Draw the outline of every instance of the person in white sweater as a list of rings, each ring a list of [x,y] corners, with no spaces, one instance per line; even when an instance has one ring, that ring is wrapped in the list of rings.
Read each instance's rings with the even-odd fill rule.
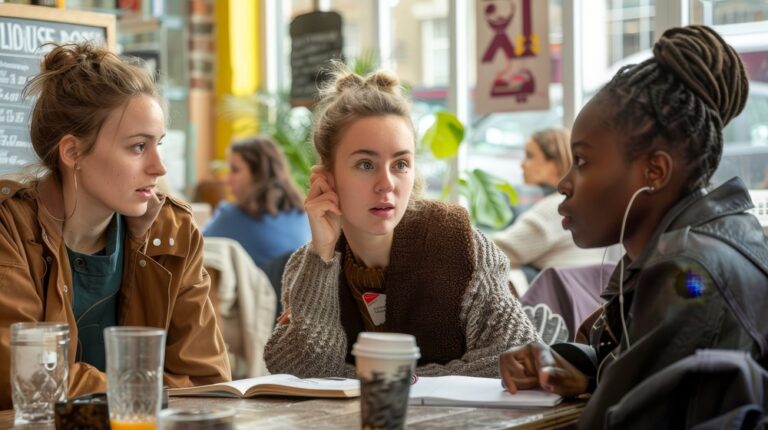
[[[503,231],[492,235],[492,239],[507,256],[512,267],[528,266],[536,272],[547,267],[563,267],[587,265],[600,263],[603,256],[603,249],[579,249],[572,239],[571,234],[562,227],[562,218],[556,210],[564,197],[556,192],[552,192],[526,211],[509,227]],[[540,186],[553,191],[561,177],[570,169],[572,161],[569,143],[570,135],[566,129],[554,128],[539,131],[533,134],[525,146],[526,157],[522,164],[525,184]]]
[[[459,206],[414,199],[416,141],[407,100],[400,93],[397,78],[379,71],[363,78],[340,67],[333,82],[324,91],[316,117],[313,139],[321,164],[314,167],[305,204],[313,240],[293,254],[284,269],[282,301],[285,309],[264,351],[269,371],[306,377],[355,376],[355,370],[350,350],[361,331],[388,331],[414,335],[422,353],[415,373],[422,375],[462,375],[499,377],[497,356],[507,348],[540,338],[508,287],[508,264],[502,252],[471,225],[467,211]]]

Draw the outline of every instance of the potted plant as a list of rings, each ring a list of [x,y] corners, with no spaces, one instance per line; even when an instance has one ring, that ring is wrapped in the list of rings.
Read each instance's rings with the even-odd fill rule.
[[[448,163],[449,167],[444,177],[441,198],[445,200],[450,196],[455,186],[459,195],[465,199],[471,219],[477,225],[499,229],[509,224],[513,216],[510,206],[518,204],[518,199],[516,191],[508,182],[481,169],[467,169],[459,173],[454,170],[456,165],[453,161],[457,156],[465,135],[465,127],[454,114],[447,112],[438,112],[433,124],[424,135],[421,141],[422,148],[429,148],[434,158]]]

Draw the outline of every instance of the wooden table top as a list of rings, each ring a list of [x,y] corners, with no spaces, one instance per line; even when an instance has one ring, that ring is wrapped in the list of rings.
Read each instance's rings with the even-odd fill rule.
[[[233,408],[237,411],[236,422],[237,429],[267,429],[310,428],[314,430],[333,429],[360,429],[360,412],[359,399],[344,400],[328,399],[309,399],[274,397],[260,397],[248,399],[186,397],[170,397],[170,408],[200,408],[223,407]],[[554,408],[536,409],[509,409],[409,406],[406,427],[410,429],[442,429],[446,428],[499,429],[540,429],[569,427],[575,423],[583,409],[584,401],[568,401]],[[29,429],[30,427],[13,427],[14,416],[12,410],[0,412],[0,429]],[[36,426],[33,428],[42,430],[55,429],[52,424],[48,426]]]

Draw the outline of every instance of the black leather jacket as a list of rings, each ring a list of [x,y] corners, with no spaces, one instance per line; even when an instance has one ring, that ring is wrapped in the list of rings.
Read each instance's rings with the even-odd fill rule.
[[[740,179],[734,178],[712,191],[698,190],[685,198],[670,210],[660,224],[644,252],[631,264],[625,261],[624,286],[625,317],[629,343],[625,338],[621,320],[619,297],[619,267],[613,274],[603,294],[607,302],[600,317],[590,331],[590,348],[584,348],[592,360],[573,356],[573,347],[566,357],[588,374],[597,377],[597,386],[579,423],[579,428],[592,429],[603,428],[606,410],[642,381],[671,364],[704,348],[748,350],[763,367],[768,359],[768,241],[755,216],[744,212],[753,206],[746,188]],[[591,362],[592,368],[584,368],[583,362]]]

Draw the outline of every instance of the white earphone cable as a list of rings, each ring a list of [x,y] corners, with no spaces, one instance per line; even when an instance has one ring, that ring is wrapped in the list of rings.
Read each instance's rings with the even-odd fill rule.
[[[619,289],[620,317],[622,323],[623,337],[626,343],[627,349],[629,349],[631,345],[630,344],[624,311],[623,281],[624,275],[624,258],[620,258]],[[630,210],[635,199],[641,192],[648,191],[652,191],[653,187],[646,186],[639,189],[633,194],[628,204],[623,217],[620,234],[619,243],[623,245],[623,241],[627,218]]]

